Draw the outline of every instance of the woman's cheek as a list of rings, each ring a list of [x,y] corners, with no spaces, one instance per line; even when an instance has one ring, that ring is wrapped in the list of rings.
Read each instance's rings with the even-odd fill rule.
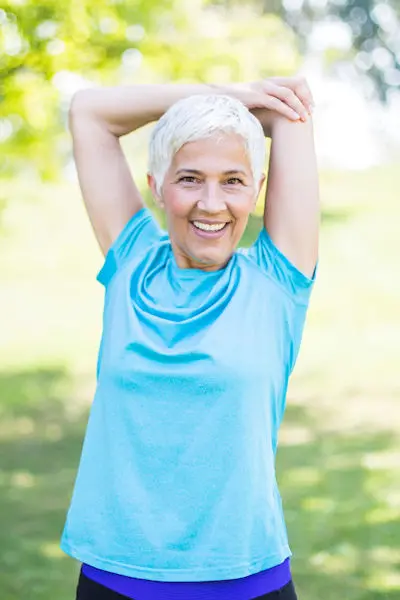
[[[194,201],[192,196],[181,191],[177,193],[171,195],[169,199],[168,206],[170,213],[174,216],[178,218],[186,218],[192,209],[194,204]]]

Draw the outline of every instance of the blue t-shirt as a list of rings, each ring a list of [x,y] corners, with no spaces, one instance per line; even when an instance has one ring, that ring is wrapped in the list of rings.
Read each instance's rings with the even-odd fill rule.
[[[105,286],[103,329],[97,368],[97,386],[87,428],[75,486],[61,542],[62,550],[84,563],[119,574],[157,581],[212,581],[244,577],[279,564],[291,555],[275,475],[275,457],[279,427],[283,417],[288,381],[298,353],[313,281],[296,269],[273,244],[264,228],[252,248],[235,251],[225,268],[211,272],[177,267],[169,238],[158,226],[147,207],[133,216],[110,249],[97,279]]]

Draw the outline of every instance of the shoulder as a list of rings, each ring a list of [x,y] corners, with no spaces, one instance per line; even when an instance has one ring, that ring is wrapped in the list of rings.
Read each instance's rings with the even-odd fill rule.
[[[262,228],[254,244],[247,248],[239,248],[237,251],[238,258],[241,264],[254,273],[257,273],[268,281],[296,304],[307,305],[316,279],[317,265],[311,278],[306,275],[297,268],[279,249],[273,242],[265,228]]]
[[[104,263],[97,276],[97,280],[106,287],[116,273],[123,268],[128,263],[136,262],[139,259],[154,246],[161,243],[165,240],[166,234],[160,227],[157,221],[149,209],[145,207],[137,212],[126,224],[108,251],[106,255]]]

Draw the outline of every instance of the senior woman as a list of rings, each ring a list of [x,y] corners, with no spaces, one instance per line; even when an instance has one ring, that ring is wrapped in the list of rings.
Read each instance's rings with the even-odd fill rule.
[[[318,184],[311,118],[312,94],[303,78],[274,78],[255,83],[222,87],[202,85],[142,85],[83,91],[76,95],[71,106],[71,129],[80,184],[87,211],[106,260],[97,278],[105,288],[104,322],[97,367],[97,386],[86,432],[78,474],[62,538],[62,549],[82,563],[77,590],[77,600],[201,600],[297,599],[290,571],[290,551],[274,469],[278,431],[284,412],[288,380],[297,358],[317,261],[319,211]],[[150,122],[158,120],[150,140],[148,182],[155,199],[165,211],[168,233],[161,231],[134,184],[118,138]],[[237,248],[264,181],[265,135],[272,137],[264,226],[255,244],[247,250]]]

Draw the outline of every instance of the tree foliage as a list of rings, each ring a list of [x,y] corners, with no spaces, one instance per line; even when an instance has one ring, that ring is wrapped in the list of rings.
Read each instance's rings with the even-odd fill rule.
[[[370,96],[377,95],[382,101],[386,101],[391,92],[400,88],[400,0],[336,0],[323,3],[319,7],[317,2],[306,0],[304,7],[299,16],[298,11],[287,11],[286,18],[304,39],[309,33],[312,28],[312,23],[319,22],[330,22],[338,20],[347,26],[352,42],[349,49],[343,56],[344,60],[352,61],[361,77],[367,76],[370,83],[375,84],[371,88]]]
[[[92,83],[107,84],[152,81],[230,81],[293,72],[299,67],[300,53],[308,51],[316,24],[340,23],[350,41],[347,47],[326,44],[323,53],[326,64],[332,67],[347,65],[352,76],[358,72],[360,79],[369,83],[368,91],[386,101],[390,93],[400,88],[400,0],[247,0],[246,5],[240,0],[82,0],[3,0],[0,20],[0,176],[28,168],[46,177],[54,177],[71,149],[65,134],[65,122],[69,98],[75,89]]]
[[[339,49],[334,42],[331,47],[327,42],[324,52],[326,66],[345,66],[352,77],[357,78],[360,85],[364,84],[365,93],[370,97],[375,97],[385,102],[392,93],[400,91],[400,0],[282,0],[249,0],[254,6],[265,13],[280,15],[298,36],[300,50],[305,53],[310,49],[313,31],[317,25],[340,24],[342,33],[348,34],[349,44]],[[215,0],[216,4],[229,4],[234,7],[240,0]]]

